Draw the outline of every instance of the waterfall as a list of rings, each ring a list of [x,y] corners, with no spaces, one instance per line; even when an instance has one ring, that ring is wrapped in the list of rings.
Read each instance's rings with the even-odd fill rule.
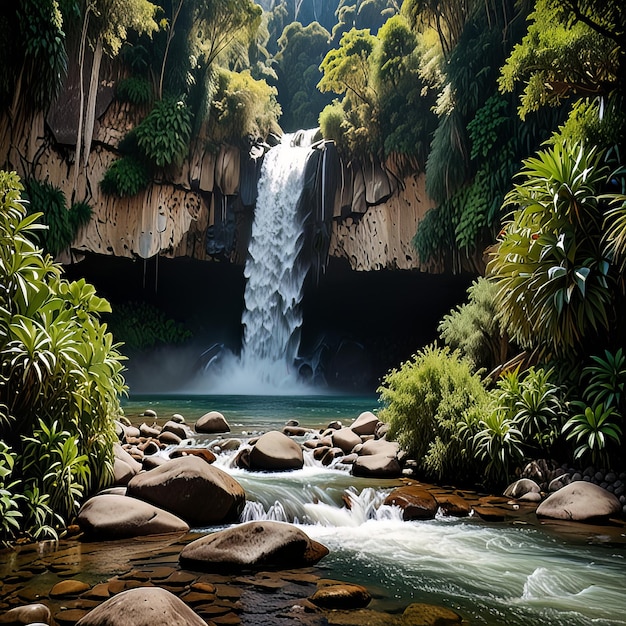
[[[300,307],[304,282],[310,263],[302,257],[306,211],[299,210],[299,202],[303,187],[305,167],[317,129],[282,136],[281,142],[266,153],[259,178],[257,200],[247,261],[244,272],[246,283],[244,296],[245,306],[242,316],[244,331],[241,355],[238,359],[234,357],[221,359],[211,381],[211,392],[242,394],[293,393],[299,385],[297,373],[294,363],[298,352],[302,319]]]

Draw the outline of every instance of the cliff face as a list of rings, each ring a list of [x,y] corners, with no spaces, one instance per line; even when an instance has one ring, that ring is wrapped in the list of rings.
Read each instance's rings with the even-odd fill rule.
[[[230,145],[222,145],[216,152],[199,141],[191,146],[189,156],[181,168],[164,170],[161,178],[135,197],[123,198],[102,194],[99,184],[112,161],[118,156],[117,148],[122,138],[147,112],[116,101],[109,86],[103,85],[98,104],[100,113],[87,166],[75,172],[74,153],[76,108],[69,93],[64,94],[45,118],[40,114],[0,118],[0,160],[23,176],[47,180],[64,191],[68,202],[85,200],[93,207],[93,219],[79,234],[70,251],[74,259],[87,252],[125,257],[149,258],[157,254],[170,257],[185,256],[202,260],[220,258],[236,263],[244,263],[256,198],[256,181],[263,150],[256,148],[249,152]],[[398,175],[392,161],[383,166],[371,162],[343,164],[339,162],[333,177],[337,182],[330,232],[329,255],[346,258],[354,270],[399,269],[423,269],[411,244],[418,222],[431,205],[425,193],[423,175]]]

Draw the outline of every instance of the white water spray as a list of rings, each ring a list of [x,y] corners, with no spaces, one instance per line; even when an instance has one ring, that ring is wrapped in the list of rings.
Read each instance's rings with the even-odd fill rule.
[[[298,207],[303,185],[304,172],[316,129],[287,135],[265,155],[258,185],[258,195],[247,260],[244,274],[247,280],[244,294],[245,308],[242,317],[244,332],[241,358],[224,359],[220,366],[220,372],[211,383],[211,393],[257,394],[294,393],[299,385],[294,363],[298,352],[302,319],[300,308],[303,284],[310,265],[300,257],[304,241],[304,223],[306,216]]]

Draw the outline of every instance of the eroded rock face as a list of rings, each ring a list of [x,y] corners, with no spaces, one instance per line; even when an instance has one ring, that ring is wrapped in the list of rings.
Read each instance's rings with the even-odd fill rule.
[[[272,471],[285,471],[297,469],[302,469],[304,462],[303,454],[301,446],[279,431],[271,431],[264,434],[258,439],[250,452],[249,461],[251,470]]]
[[[240,484],[232,477],[198,457],[189,455],[173,459],[167,463],[149,471],[135,476],[128,484],[128,495],[144,500],[175,514],[193,526],[201,526],[236,521],[245,504],[245,493]]]
[[[201,618],[181,600],[170,592],[158,587],[142,587],[121,592],[98,606],[77,622],[77,626],[206,626],[205,621]]]
[[[122,495],[108,494],[95,496],[87,501],[79,511],[77,521],[82,531],[88,536],[102,540],[167,533],[183,533],[189,530],[188,524],[176,516],[149,503]]]
[[[311,539],[301,530],[290,524],[271,521],[261,521],[242,524],[201,538],[189,544],[181,551],[179,559],[183,567],[188,565],[208,570],[241,568],[248,569],[273,568],[292,568],[309,566],[316,563],[328,553],[328,548]]]
[[[621,504],[615,495],[592,483],[583,481],[575,481],[549,496],[539,506],[536,512],[537,516],[563,520],[580,521],[604,519],[621,514]]]

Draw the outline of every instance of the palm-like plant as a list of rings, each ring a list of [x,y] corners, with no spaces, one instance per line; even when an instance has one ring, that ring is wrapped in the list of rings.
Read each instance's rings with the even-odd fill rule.
[[[519,175],[523,178],[506,197],[505,206],[515,207],[511,218],[502,231],[500,241],[489,265],[489,270],[499,286],[497,301],[502,319],[512,338],[523,347],[546,347],[555,355],[567,353],[578,348],[588,336],[608,327],[613,285],[611,253],[602,240],[604,213],[602,189],[609,175],[609,169],[601,164],[603,155],[594,149],[557,143],[534,158],[527,159]]]

